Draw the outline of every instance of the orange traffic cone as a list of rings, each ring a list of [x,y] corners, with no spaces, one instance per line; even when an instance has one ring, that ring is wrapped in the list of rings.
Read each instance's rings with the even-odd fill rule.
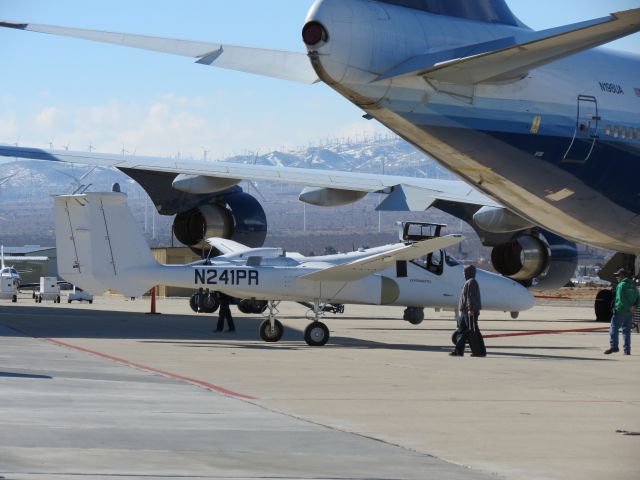
[[[150,312],[147,312],[147,314],[157,315],[161,314],[160,313],[156,311],[156,287],[154,286],[151,291],[151,308]]]

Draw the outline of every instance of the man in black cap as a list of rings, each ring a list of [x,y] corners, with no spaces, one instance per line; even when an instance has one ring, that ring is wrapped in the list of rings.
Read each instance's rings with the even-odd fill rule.
[[[632,317],[640,301],[640,296],[634,283],[625,269],[623,267],[614,273],[617,282],[615,300],[610,328],[610,348],[603,353],[608,354],[619,352],[619,329],[622,328],[624,341],[624,355],[630,355],[631,347],[631,335]]]
[[[470,265],[464,268],[465,281],[460,298],[458,307],[460,318],[456,338],[456,345],[454,349],[450,354],[452,356],[464,356],[465,345],[467,341],[468,331],[471,326],[470,321],[477,322],[481,307],[482,309],[479,285],[475,278],[476,272],[476,266]]]

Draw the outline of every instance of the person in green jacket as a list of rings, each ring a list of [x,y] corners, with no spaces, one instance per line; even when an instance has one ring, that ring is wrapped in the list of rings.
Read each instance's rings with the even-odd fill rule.
[[[603,353],[610,354],[619,352],[619,329],[622,328],[624,343],[624,355],[630,355],[631,347],[631,334],[632,318],[633,314],[640,303],[640,296],[634,282],[629,276],[628,272],[624,269],[619,269],[614,275],[618,283],[616,287],[615,303],[610,328],[610,348]]]

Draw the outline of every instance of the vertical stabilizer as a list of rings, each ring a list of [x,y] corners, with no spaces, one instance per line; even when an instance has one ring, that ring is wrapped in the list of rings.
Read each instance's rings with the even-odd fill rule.
[[[59,196],[55,196],[56,241],[58,256],[58,273],[66,280],[94,294],[103,293],[109,289],[115,290],[129,297],[140,296],[151,288],[154,284],[153,270],[159,267],[127,206],[126,194],[110,192]]]

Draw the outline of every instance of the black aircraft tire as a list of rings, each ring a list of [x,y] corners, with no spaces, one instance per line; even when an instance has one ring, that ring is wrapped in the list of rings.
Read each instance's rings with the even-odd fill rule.
[[[198,294],[194,294],[190,297],[189,302],[190,308],[191,308],[193,312],[198,313],[198,310],[196,302],[196,295]]]
[[[611,322],[612,311],[613,293],[611,290],[602,290],[598,292],[595,300],[594,307],[596,319],[597,322]]]
[[[237,305],[238,309],[241,313],[248,314],[262,314],[267,309],[268,303],[267,301],[256,300],[250,299],[240,299]]]
[[[304,338],[306,342],[309,346],[324,346],[328,341],[330,337],[330,332],[328,328],[324,323],[320,322],[313,322],[305,328],[304,334]]]
[[[209,295],[205,295],[202,300],[202,305],[201,307],[203,312],[210,314],[214,313],[218,310],[219,306],[219,301],[215,293],[211,292]]]
[[[420,308],[412,307],[408,307],[404,310],[403,319],[407,321],[413,325],[419,325],[423,322],[425,318],[424,313],[424,309]]]
[[[271,324],[269,319],[263,321],[260,325],[259,330],[260,336],[262,340],[268,343],[275,343],[279,341],[282,337],[284,333],[284,328],[282,324],[279,320],[275,319],[273,329],[271,328]]]
[[[457,330],[453,332],[451,338],[453,345],[456,345],[456,339],[458,331]]]

